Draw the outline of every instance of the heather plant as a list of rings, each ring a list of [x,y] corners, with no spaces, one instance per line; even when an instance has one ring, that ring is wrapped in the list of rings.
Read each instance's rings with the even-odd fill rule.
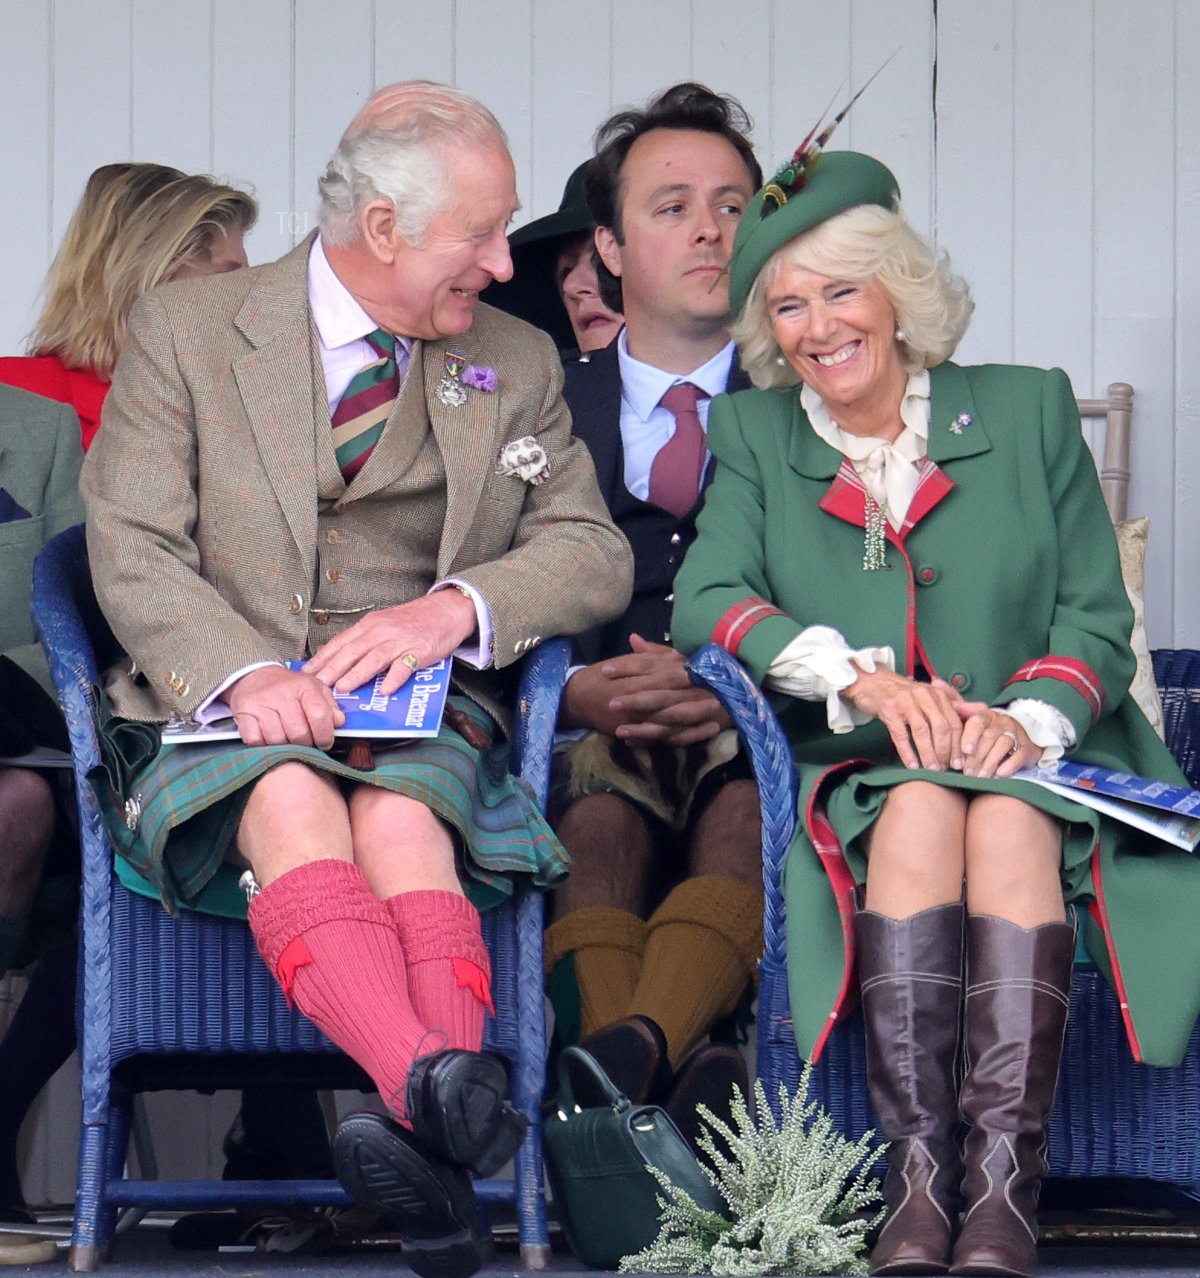
[[[807,1099],[811,1069],[805,1069],[794,1097],[780,1086],[778,1122],[770,1109],[761,1080],[755,1082],[753,1117],[739,1089],[734,1088],[733,1129],[702,1106],[698,1112],[705,1125],[697,1141],[708,1159],[705,1171],[728,1207],[725,1215],[706,1211],[651,1167],[662,1188],[659,1235],[645,1250],[621,1260],[621,1272],[653,1274],[710,1274],[720,1276],[867,1274],[865,1235],[882,1218],[877,1182],[870,1173],[883,1151],[871,1149],[872,1132],[853,1143],[843,1138],[818,1102]]]

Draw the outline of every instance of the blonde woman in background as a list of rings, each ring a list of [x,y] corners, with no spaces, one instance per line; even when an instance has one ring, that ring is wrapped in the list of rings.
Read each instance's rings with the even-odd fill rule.
[[[235,270],[247,264],[242,238],[257,219],[257,205],[249,194],[204,175],[188,175],[175,168],[151,163],[118,163],[101,166],[91,174],[44,284],[44,305],[30,337],[28,356],[0,358],[0,381],[71,406],[79,416],[84,449],[88,448],[96,432],[113,370],[124,343],[129,313],[139,296],[163,282]]]

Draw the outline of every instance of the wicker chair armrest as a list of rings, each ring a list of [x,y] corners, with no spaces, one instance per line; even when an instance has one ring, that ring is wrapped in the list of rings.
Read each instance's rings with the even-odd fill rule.
[[[540,806],[544,809],[549,794],[550,770],[556,722],[571,656],[571,645],[569,639],[558,637],[544,643],[525,659],[519,686],[513,736],[512,769],[531,786]]]
[[[707,644],[686,661],[691,682],[712,691],[729,714],[750,759],[759,792],[762,824],[764,876],[764,954],[782,958],[785,945],[784,927],[785,913],[781,888],[782,869],[795,826],[797,798],[797,775],[789,743],[765,696],[739,662],[716,644]]]

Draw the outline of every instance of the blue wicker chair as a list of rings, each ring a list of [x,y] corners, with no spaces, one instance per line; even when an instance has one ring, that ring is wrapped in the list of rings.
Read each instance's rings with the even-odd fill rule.
[[[1092,968],[1077,965],[1057,1100],[1049,1131],[1051,1176],[1151,1178],[1200,1193],[1200,1027],[1194,1032],[1183,1065],[1168,1069],[1135,1064],[1130,1055],[1115,997],[1104,979]],[[738,663],[715,645],[706,646],[688,661],[693,681],[712,688],[730,712],[753,762],[762,804],[764,841],[764,954],[760,964],[756,1068],[774,1104],[781,1083],[793,1092],[803,1068],[796,1049],[788,996],[785,915],[780,876],[796,817],[796,776],[788,743],[761,692]],[[867,1090],[861,1015],[857,1011],[834,1030],[813,1074],[811,1095],[823,1103],[845,1135],[855,1138],[876,1125]],[[1200,785],[1200,651],[1165,650],[1154,653],[1155,675],[1163,701],[1167,743],[1193,785]]]
[[[86,774],[100,759],[88,693],[117,649],[92,592],[82,527],[54,537],[36,561],[33,610],[69,727],[77,789],[83,874],[81,917],[80,1040],[83,1103],[77,1198],[69,1267],[90,1272],[105,1255],[120,1207],[194,1208],[263,1205],[342,1205],[349,1197],[336,1181],[177,1182],[130,1179],[124,1171],[133,1095],[144,1090],[239,1087],[253,1083],[329,1087],[371,1087],[364,1075],[302,1016],[288,1008],[256,951],[246,924],[188,912],[173,919],[155,902],[125,890],[113,874],[113,857]],[[516,1204],[523,1267],[544,1268],[549,1260],[541,1159],[540,1102],[544,1079],[545,1035],[542,989],[542,907],[539,893],[528,892],[485,916],[485,932],[493,959],[496,1020],[488,1019],[486,1044],[512,1064],[512,1099],[530,1120],[530,1132],[515,1161],[514,1179],[476,1182],[480,1201]],[[546,645],[526,661],[513,763],[544,802],[549,780],[549,754],[566,656],[563,645]]]

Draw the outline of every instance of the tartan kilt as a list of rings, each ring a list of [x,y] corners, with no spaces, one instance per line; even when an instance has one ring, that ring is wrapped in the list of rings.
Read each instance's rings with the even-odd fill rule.
[[[226,861],[252,784],[273,767],[293,760],[354,783],[378,786],[422,802],[459,833],[463,852],[460,865],[466,893],[479,910],[495,906],[512,893],[514,875],[528,875],[537,887],[551,887],[566,875],[569,858],[540,811],[529,785],[509,772],[507,743],[502,740],[480,751],[444,722],[436,738],[392,743],[374,742],[375,770],[365,773],[315,747],[292,746],[247,747],[237,742],[195,743],[163,746],[116,788],[112,780],[121,770],[103,764],[90,774],[107,831],[116,853],[156,890],[166,909],[193,908],[202,891]],[[494,735],[494,722],[468,698],[455,694],[449,702]]]

